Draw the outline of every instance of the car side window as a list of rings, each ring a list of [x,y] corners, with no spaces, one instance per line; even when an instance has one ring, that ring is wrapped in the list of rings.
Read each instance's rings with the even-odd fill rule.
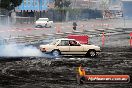
[[[69,46],[68,40],[61,40],[60,44],[58,45],[61,46]]]
[[[76,41],[72,40],[70,40],[69,43],[70,46],[80,46]]]

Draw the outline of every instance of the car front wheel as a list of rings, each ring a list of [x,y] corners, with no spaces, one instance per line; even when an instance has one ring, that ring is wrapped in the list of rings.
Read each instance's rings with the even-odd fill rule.
[[[59,50],[53,50],[52,53],[52,55],[56,57],[60,56],[60,54],[61,54]]]

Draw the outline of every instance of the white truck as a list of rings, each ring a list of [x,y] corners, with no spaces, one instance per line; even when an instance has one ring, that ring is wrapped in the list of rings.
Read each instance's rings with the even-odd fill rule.
[[[52,27],[53,25],[53,21],[49,21],[49,19],[47,18],[40,18],[35,22],[35,26],[38,27],[42,28],[43,27]]]
[[[39,47],[42,52],[48,53],[52,53],[53,56],[58,56],[62,54],[63,56],[63,54],[66,55],[84,55],[94,57],[101,51],[99,46],[91,45],[81,44],[77,41],[74,39],[63,38],[61,39],[57,39],[52,42],[52,43],[44,45],[40,45],[40,47]]]

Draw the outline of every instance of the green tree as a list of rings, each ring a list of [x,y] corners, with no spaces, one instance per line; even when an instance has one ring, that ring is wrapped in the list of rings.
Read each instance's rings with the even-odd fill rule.
[[[63,21],[67,19],[68,19],[70,6],[71,2],[70,0],[54,0],[55,4],[54,3],[55,8],[59,11],[57,12],[60,12],[61,15],[60,20]]]
[[[71,3],[70,0],[55,0],[55,7],[61,8],[68,7],[69,7]]]
[[[0,0],[0,8],[7,9],[7,10],[11,10],[18,6],[22,3],[23,0]]]

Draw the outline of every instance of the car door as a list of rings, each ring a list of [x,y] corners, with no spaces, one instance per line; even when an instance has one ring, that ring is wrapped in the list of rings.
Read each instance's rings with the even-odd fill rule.
[[[83,46],[82,46],[74,40],[72,40],[68,41],[73,43],[74,44],[70,44],[70,53],[73,54],[85,54]]]
[[[69,48],[69,44],[68,40],[61,40],[61,41],[57,46],[57,47],[61,52],[61,54],[69,54],[70,49]]]

